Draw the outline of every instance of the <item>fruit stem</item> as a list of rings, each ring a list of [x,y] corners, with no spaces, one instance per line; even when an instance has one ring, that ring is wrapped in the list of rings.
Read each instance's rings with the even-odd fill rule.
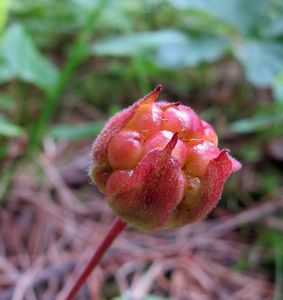
[[[66,299],[67,300],[73,300],[77,293],[81,287],[85,282],[90,274],[99,262],[101,258],[106,251],[115,239],[123,230],[126,227],[127,223],[117,218],[113,223],[112,225],[99,245],[95,252],[93,256],[78,279],[75,284],[72,288]]]

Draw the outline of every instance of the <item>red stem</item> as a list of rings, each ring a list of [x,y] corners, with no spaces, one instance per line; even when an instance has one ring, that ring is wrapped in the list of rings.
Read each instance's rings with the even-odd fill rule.
[[[96,266],[99,262],[101,258],[111,244],[115,239],[122,231],[125,227],[126,227],[127,223],[119,219],[116,219],[100,244],[96,250],[93,256],[87,265],[83,272],[78,279],[67,297],[66,300],[73,300],[76,295],[78,291],[85,282],[92,271]]]

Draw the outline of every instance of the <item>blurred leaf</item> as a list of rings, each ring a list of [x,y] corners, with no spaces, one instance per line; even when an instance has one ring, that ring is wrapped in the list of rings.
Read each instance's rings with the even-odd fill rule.
[[[109,115],[113,115],[121,111],[122,109],[120,105],[114,103],[112,104],[111,104],[108,110]]]
[[[279,0],[270,0],[265,2],[268,4],[266,6],[266,10],[267,22],[265,22],[261,29],[261,34],[266,37],[270,37],[274,38],[279,37],[283,34],[283,21],[282,17],[283,13],[283,2]]]
[[[146,50],[156,50],[154,55],[152,55],[152,59],[161,66],[167,68],[171,68],[191,66],[195,66],[204,61],[210,62],[216,60],[222,55],[229,45],[227,40],[223,38],[209,35],[205,35],[195,38],[187,36],[180,31],[168,30],[160,30],[162,31],[148,32],[143,32],[117,37],[111,38],[95,43],[91,48],[91,52],[97,55],[128,56],[131,56],[139,54]]]
[[[251,81],[254,85],[263,87],[272,85],[275,76],[278,74],[283,72],[283,49],[282,44],[273,41],[255,40],[248,40],[236,48],[236,56],[243,65],[246,71],[247,78]]]
[[[245,34],[255,29],[265,16],[266,12],[265,8],[266,2],[265,0],[231,0],[227,1],[219,0],[171,0],[171,4],[181,9],[187,8],[188,9],[193,9],[202,10],[225,22],[226,22]]]
[[[274,96],[275,100],[281,103],[283,103],[283,73],[281,74],[279,74],[275,79],[273,83],[273,88]]]
[[[212,62],[220,58],[224,53],[228,47],[228,41],[224,38],[213,36],[203,36],[196,38],[188,38],[185,42],[177,44],[171,43],[168,40],[168,43],[159,48],[157,56],[157,61],[160,65],[164,67],[175,68],[181,68],[185,66],[193,67],[197,66],[200,62]]]
[[[270,37],[277,37],[283,34],[283,20],[282,16],[283,10],[279,17],[277,18],[271,22],[270,23],[269,25],[264,28],[263,33],[265,36]]]
[[[232,124],[230,128],[232,132],[236,133],[245,134],[256,132],[283,125],[283,116],[282,111],[280,108],[277,114],[273,113],[265,115],[257,115],[248,119],[245,119],[237,121]],[[282,126],[282,130],[283,132],[283,128]]]
[[[50,130],[48,134],[55,138],[59,139],[76,140],[87,138],[93,138],[97,136],[101,130],[104,124],[103,122],[88,122],[90,123],[86,123],[77,125],[59,125],[54,127]]]
[[[206,1],[204,0],[172,0],[170,1],[172,5],[180,9],[192,8],[197,9],[206,9],[207,5]]]
[[[263,195],[269,195],[274,191],[276,190],[276,186],[277,188],[280,184],[280,180],[281,182],[280,174],[274,169],[270,168],[266,169],[265,167],[265,169],[261,171],[261,175],[263,175],[258,178],[259,183],[258,181],[259,186],[258,191]]]
[[[82,8],[85,9],[90,10],[88,9],[93,9],[98,5],[99,1],[97,0],[72,0],[70,1]]]
[[[18,137],[22,135],[24,131],[23,130],[22,128],[17,125],[12,123],[12,122],[0,115],[0,136],[14,137]]]
[[[104,39],[93,44],[90,49],[91,53],[98,55],[124,56],[130,56],[138,54],[145,50],[151,49],[155,49],[169,43],[175,44],[184,43],[186,40],[186,36],[179,31],[171,30],[160,30],[162,31],[150,32],[142,32],[120,36]]]
[[[262,152],[261,145],[258,143],[254,141],[252,141],[248,143],[245,143],[245,146],[238,150],[237,154],[238,154],[240,158],[244,160],[245,162],[254,163],[258,162],[262,157]]]
[[[3,43],[0,48],[3,52],[3,55],[10,66],[19,77],[23,80],[34,83],[43,88],[46,89],[52,86],[56,83],[57,77],[58,76],[56,68],[44,57],[39,53],[36,47],[31,38],[24,30],[20,25],[12,25],[6,32],[3,39]]]
[[[8,17],[9,3],[11,1],[7,0],[1,0],[0,3],[0,36],[1,38],[2,31],[6,23]]]
[[[8,94],[0,94],[0,110],[9,111],[7,112],[12,112],[17,108],[17,104],[15,100]]]
[[[16,75],[16,73],[13,67],[3,56],[3,53],[0,53],[0,83],[4,83],[9,81],[13,79]],[[0,47],[0,52],[1,50],[1,45]]]

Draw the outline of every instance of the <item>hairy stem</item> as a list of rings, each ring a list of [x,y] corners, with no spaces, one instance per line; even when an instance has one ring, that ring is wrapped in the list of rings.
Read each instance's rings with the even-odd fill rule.
[[[116,219],[109,230],[100,244],[96,250],[93,256],[80,276],[71,290],[69,294],[66,299],[67,300],[73,300],[77,293],[81,287],[85,282],[90,274],[99,262],[101,258],[106,251],[115,239],[122,231],[125,227],[126,227],[127,223],[119,219]]]

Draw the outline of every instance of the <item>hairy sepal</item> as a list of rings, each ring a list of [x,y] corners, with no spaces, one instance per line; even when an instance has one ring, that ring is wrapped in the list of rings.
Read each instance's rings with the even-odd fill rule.
[[[201,185],[200,196],[198,204],[194,208],[188,209],[184,209],[181,205],[174,210],[173,209],[168,225],[168,227],[174,228],[186,225],[200,220],[206,217],[217,204],[221,197],[224,185],[229,176],[241,168],[241,164],[237,160],[233,158],[229,155],[229,150],[225,150],[227,149],[221,151],[219,155],[214,159],[210,161],[208,165]]]
[[[241,165],[236,159],[232,158],[229,154],[229,150],[225,150],[227,149],[221,151],[217,158],[210,161],[208,165],[206,170],[204,179],[202,183],[201,194],[201,198],[194,217],[192,221],[199,220],[207,216],[208,213],[216,206],[219,201],[221,197],[224,185],[229,176],[234,172],[240,169]]]
[[[147,154],[135,169],[132,176],[123,185],[117,193],[109,199],[109,204],[121,219],[138,228],[145,231],[149,231],[162,228],[167,221],[171,212],[178,204],[181,201],[185,184],[179,162],[170,155],[176,143],[178,137],[176,133],[166,147],[162,150],[154,150]]]

